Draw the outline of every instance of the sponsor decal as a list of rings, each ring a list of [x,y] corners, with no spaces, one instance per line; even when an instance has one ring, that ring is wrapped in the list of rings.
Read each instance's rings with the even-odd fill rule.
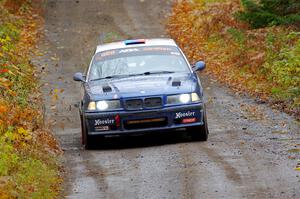
[[[186,123],[192,123],[196,122],[196,118],[186,118],[181,120],[183,121],[181,123],[185,124]]]
[[[108,131],[109,130],[109,126],[96,126],[95,129],[97,131]]]
[[[95,126],[106,125],[110,125],[115,123],[115,120],[113,119],[108,118],[106,119],[96,119],[94,125]]]
[[[108,51],[101,53],[101,57],[111,56],[115,54],[116,53],[113,49],[112,51]]]
[[[100,54],[97,54],[95,58],[96,61],[100,61],[105,57],[107,57],[115,55],[117,53],[113,50],[109,51],[106,51]]]
[[[102,61],[108,58],[121,57],[125,57],[130,54],[137,55],[142,54],[140,55],[149,54],[153,54],[151,53],[158,54],[169,54],[178,56],[182,55],[177,51],[177,49],[172,47],[156,46],[152,46],[148,47],[130,48],[128,48],[117,50],[110,50],[102,52],[97,53],[95,56],[95,61]],[[133,65],[130,67],[134,67]]]
[[[179,112],[175,113],[175,119],[178,119],[186,117],[194,117],[195,116],[195,112],[193,111],[189,111],[185,112]]]
[[[163,47],[146,47],[142,49],[145,51],[172,51],[172,49],[171,48]]]
[[[136,52],[140,50],[136,48],[130,48],[128,49],[123,49],[119,51],[119,54],[123,53]]]
[[[180,53],[178,52],[172,52],[169,54],[174,55],[180,56]]]

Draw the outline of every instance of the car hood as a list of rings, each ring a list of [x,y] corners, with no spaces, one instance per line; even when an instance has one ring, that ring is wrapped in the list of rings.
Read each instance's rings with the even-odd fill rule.
[[[188,93],[194,91],[197,81],[196,77],[191,73],[175,73],[171,74],[163,74],[151,75],[135,76],[117,79],[108,79],[91,82],[86,83],[86,89],[91,98],[97,99],[110,98],[134,97],[138,96],[159,95],[181,93]]]

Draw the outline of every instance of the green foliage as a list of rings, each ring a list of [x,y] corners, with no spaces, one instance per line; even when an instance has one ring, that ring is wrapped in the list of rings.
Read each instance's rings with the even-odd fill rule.
[[[56,169],[50,167],[44,163],[40,160],[32,158],[33,157],[28,157],[28,159],[23,158],[20,167],[19,165],[20,172],[16,175],[14,180],[16,184],[18,184],[17,188],[18,190],[18,198],[35,198],[37,199],[42,198],[48,199],[57,197],[55,192],[48,192],[51,190],[51,186],[55,186],[57,182]]]
[[[254,28],[260,28],[269,26],[280,25],[285,25],[300,22],[300,0],[260,0],[258,4],[253,0],[241,0],[243,6],[245,11],[237,13],[237,17],[241,20],[247,22]]]
[[[299,39],[300,33],[298,32],[293,32],[287,35],[282,40],[283,42],[294,40],[296,40],[294,45],[290,45],[288,43],[280,49],[279,53],[273,53],[271,44],[268,48],[269,48],[266,61],[263,65],[264,73],[267,75],[268,79],[277,85],[276,87],[272,88],[272,93],[280,99],[292,99],[296,97],[299,97],[300,93],[300,37]]]
[[[37,31],[36,33],[37,21],[31,17],[32,13],[30,5],[27,0],[0,0],[0,183],[0,198],[56,198],[59,191],[58,186],[61,181],[56,157],[57,153],[53,149],[56,143],[50,135],[50,133],[46,133],[40,123],[41,118],[41,114],[37,108],[40,104],[38,100],[33,98],[38,86],[35,76],[34,68],[30,61],[29,56],[36,39]],[[38,133],[44,132],[42,139]]]
[[[246,37],[243,31],[240,30],[235,28],[229,28],[227,31],[236,42],[242,47],[244,47],[244,42],[245,44]]]
[[[14,153],[13,152],[13,146],[11,145],[9,145],[3,142],[3,138],[1,137],[0,150],[0,176],[8,176],[14,168],[16,168],[17,163],[18,165],[18,156]]]
[[[26,56],[24,52],[16,47],[20,39],[20,35],[24,24],[21,19],[15,20],[11,20],[9,12],[2,11],[5,15],[4,22],[0,26],[0,69],[8,70],[8,72],[0,72],[0,78],[4,79],[2,82],[0,80],[0,87],[4,80],[9,84],[9,89],[0,89],[0,96],[1,96],[12,102],[13,101],[20,105],[25,106],[28,104],[28,96],[36,86],[36,81],[35,81],[29,77],[33,74],[32,67],[29,63],[28,57]]]
[[[5,23],[0,25],[0,38],[3,39],[7,38],[8,37],[14,40],[17,40],[19,37],[20,31],[15,24],[9,23]]]
[[[10,52],[10,51],[15,49],[15,47],[14,43],[18,40],[20,32],[20,31],[16,25],[11,23],[5,23],[0,25],[0,44],[1,50],[0,52],[6,53]]]
[[[54,186],[58,183],[57,178],[56,167],[54,163],[54,159],[46,163],[38,159],[32,154],[26,154],[21,151],[15,150],[13,143],[23,137],[23,133],[27,134],[27,133],[23,128],[17,135],[13,132],[10,131],[6,132],[4,136],[0,137],[0,176],[8,176],[7,186],[14,187],[14,190],[8,190],[10,197],[25,198],[55,198],[57,193],[48,191],[51,190],[51,186]]]

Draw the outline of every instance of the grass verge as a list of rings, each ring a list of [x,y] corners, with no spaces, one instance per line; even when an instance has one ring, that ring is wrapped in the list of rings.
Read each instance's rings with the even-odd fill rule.
[[[33,8],[29,0],[0,0],[0,198],[55,198],[59,196],[61,179],[59,169],[58,158],[61,153],[56,141],[49,131],[46,130],[43,124],[42,103],[39,91],[37,77],[34,66],[31,64],[29,56],[34,50],[36,41],[39,37],[38,27],[42,24],[42,20]]]

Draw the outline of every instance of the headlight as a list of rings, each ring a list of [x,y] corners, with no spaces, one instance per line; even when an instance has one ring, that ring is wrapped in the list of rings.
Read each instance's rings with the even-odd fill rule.
[[[88,106],[88,110],[96,110],[96,103],[93,101],[91,101]]]
[[[190,94],[183,94],[179,95],[179,100],[180,102],[185,104],[186,103],[190,102],[191,101],[191,97]]]
[[[90,102],[88,106],[88,110],[98,110],[102,111],[109,110],[119,109],[121,107],[120,105],[120,101],[118,100],[104,100],[95,102],[94,101]]]
[[[200,98],[198,94],[196,93],[192,93],[191,96],[192,102],[196,102],[200,101]]]
[[[167,104],[184,104],[192,102],[197,102],[201,100],[198,94],[196,93],[193,93],[189,94],[185,94],[175,95],[171,95],[167,97]]]
[[[109,106],[107,102],[105,101],[98,101],[96,104],[97,109],[100,110],[104,110],[108,109]]]

